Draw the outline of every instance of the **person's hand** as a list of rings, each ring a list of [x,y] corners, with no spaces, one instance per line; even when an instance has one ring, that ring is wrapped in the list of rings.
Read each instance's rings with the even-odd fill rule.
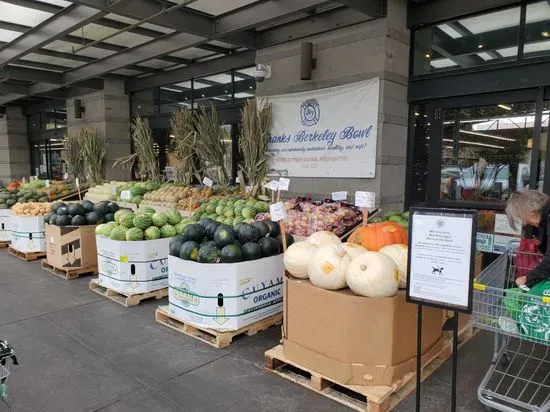
[[[527,278],[526,276],[521,276],[523,277],[518,277],[516,280],[516,284],[519,286],[524,285],[526,284]]]

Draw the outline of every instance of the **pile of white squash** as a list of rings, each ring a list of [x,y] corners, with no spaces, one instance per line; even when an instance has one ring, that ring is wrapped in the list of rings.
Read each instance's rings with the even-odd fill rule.
[[[355,294],[373,298],[394,296],[400,288],[406,288],[407,264],[407,246],[402,244],[388,245],[376,252],[366,250],[363,246],[352,243],[342,243],[340,239],[332,233],[327,231],[321,231],[313,234],[304,241],[294,243],[287,249],[284,255],[284,262],[286,270],[295,278],[308,279],[316,286],[328,290],[336,290],[349,287]]]

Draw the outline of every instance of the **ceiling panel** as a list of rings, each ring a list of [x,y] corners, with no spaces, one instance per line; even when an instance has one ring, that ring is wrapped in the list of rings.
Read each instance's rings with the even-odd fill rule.
[[[245,6],[258,2],[258,0],[214,0],[199,0],[187,6],[187,7],[215,16],[221,15]],[[177,3],[181,3],[182,0],[178,1],[171,0]]]
[[[192,47],[187,49],[172,53],[170,55],[174,57],[177,57],[194,60],[192,59],[197,59],[208,56],[212,54],[212,52]]]
[[[57,40],[47,45],[43,46],[43,48],[56,51],[61,52],[72,54],[73,52],[73,48],[78,49],[81,45],[74,43]],[[76,54],[97,59],[106,57],[116,52],[110,51],[93,47],[89,47],[76,53]]]
[[[231,83],[231,75],[222,73],[223,74],[219,74],[201,78],[202,79],[211,81],[222,84],[227,84]]]
[[[33,27],[41,23],[53,15],[53,14],[45,12],[0,1],[0,5],[1,19],[7,22],[29,26]]]
[[[167,34],[175,32],[172,29],[148,23],[144,23],[137,27],[141,27]],[[118,21],[124,23],[132,25],[139,21],[127,17],[110,13],[105,18]]]
[[[5,42],[10,42],[19,37],[22,33],[12,31],[8,30],[0,29],[0,41]]]
[[[526,11],[526,23],[530,23],[542,21],[550,21],[550,5],[545,1],[541,1],[541,2],[528,5]]]
[[[474,34],[478,34],[492,31],[505,28],[519,26],[520,12],[520,7],[509,9],[482,15],[460,20],[459,22]]]
[[[40,0],[40,2],[55,5],[62,7],[67,7],[71,5],[72,4],[70,1],[60,0]]]
[[[173,66],[175,64],[174,63],[156,59],[155,59],[140,63],[141,66],[147,67],[155,69],[160,69],[165,68],[169,66]]]
[[[118,30],[96,24],[88,24],[82,28],[78,29],[71,33],[71,35],[94,40],[101,40],[107,36],[111,35],[118,32]],[[152,38],[128,32],[124,32],[104,41],[104,42],[127,47],[134,47],[152,40],[150,39]]]
[[[444,59],[437,59],[433,60],[430,62],[431,66],[435,67],[436,68],[440,68],[456,66],[458,64],[456,63],[450,59],[446,58],[442,58]]]
[[[57,65],[62,66],[73,67],[77,67],[82,65],[85,63],[75,60],[48,56],[32,53],[31,53],[24,56],[24,59],[37,62]]]
[[[215,46],[222,47],[228,49],[234,49],[235,47],[234,45],[221,41],[217,40],[213,40],[206,43]]]
[[[115,71],[112,73],[127,76],[135,76],[140,74],[142,73],[134,70],[125,69],[121,69],[116,71]]]

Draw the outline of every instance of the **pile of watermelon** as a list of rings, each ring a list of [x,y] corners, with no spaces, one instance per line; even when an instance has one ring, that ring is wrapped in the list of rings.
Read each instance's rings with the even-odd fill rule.
[[[110,222],[114,220],[114,215],[120,209],[115,202],[103,201],[96,203],[86,200],[81,202],[69,203],[58,202],[53,204],[51,208],[52,211],[44,216],[44,222],[50,224],[60,226],[74,226],[97,225],[106,222]]]
[[[186,225],[180,235],[174,237],[170,242],[169,251],[171,255],[186,260],[202,263],[234,263],[254,260],[277,255],[283,253],[283,245],[281,231],[278,223],[268,220],[250,223],[239,223],[234,228],[207,217],[201,217],[198,223]],[[295,241],[291,235],[286,234],[287,247]]]
[[[136,212],[126,209],[121,209],[114,214],[114,220],[110,222],[99,225],[96,229],[96,235],[105,237],[119,241],[132,241],[153,240],[163,238],[169,238],[173,237],[183,229],[182,221],[180,213],[176,210],[171,209],[165,212],[157,212],[153,209],[149,207],[140,207]]]
[[[409,225],[409,211],[402,212],[397,210],[387,211],[383,216],[377,216],[371,219],[369,219],[369,223],[374,223],[386,221],[390,221],[394,222],[398,224],[408,231]]]
[[[269,210],[269,205],[263,201],[252,199],[248,200],[235,198],[229,198],[227,199],[213,199],[201,205],[199,211],[194,215],[200,217],[206,217],[217,222],[228,226],[233,227],[241,223],[251,223],[258,213],[265,213]]]

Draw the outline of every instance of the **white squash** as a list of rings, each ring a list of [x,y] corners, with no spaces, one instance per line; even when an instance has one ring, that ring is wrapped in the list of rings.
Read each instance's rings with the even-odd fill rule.
[[[383,253],[393,259],[396,264],[398,270],[399,278],[399,288],[406,288],[407,278],[408,253],[408,249],[407,245],[401,244],[394,244],[392,245],[388,245],[380,249],[379,252]]]
[[[346,277],[347,284],[353,292],[359,295],[368,297],[377,298],[394,296],[398,290],[398,276],[397,267],[393,260],[387,255],[377,252],[372,252],[368,251],[352,260],[347,270]]]
[[[333,233],[328,231],[320,231],[314,233],[308,237],[306,241],[315,245],[320,248],[327,245],[341,245],[341,239]]]
[[[340,245],[328,245],[319,248],[310,261],[308,269],[309,277],[312,283],[316,286],[324,289],[335,290],[346,287],[346,272],[351,261],[350,257],[346,253],[344,248]]]
[[[342,244],[343,247],[350,258],[352,260],[363,253],[367,251],[363,246],[353,243],[347,242]]]
[[[284,254],[284,262],[285,268],[289,273],[298,278],[307,279],[308,277],[308,266],[311,259],[314,254],[319,249],[315,245],[305,241],[300,241],[289,246]]]

